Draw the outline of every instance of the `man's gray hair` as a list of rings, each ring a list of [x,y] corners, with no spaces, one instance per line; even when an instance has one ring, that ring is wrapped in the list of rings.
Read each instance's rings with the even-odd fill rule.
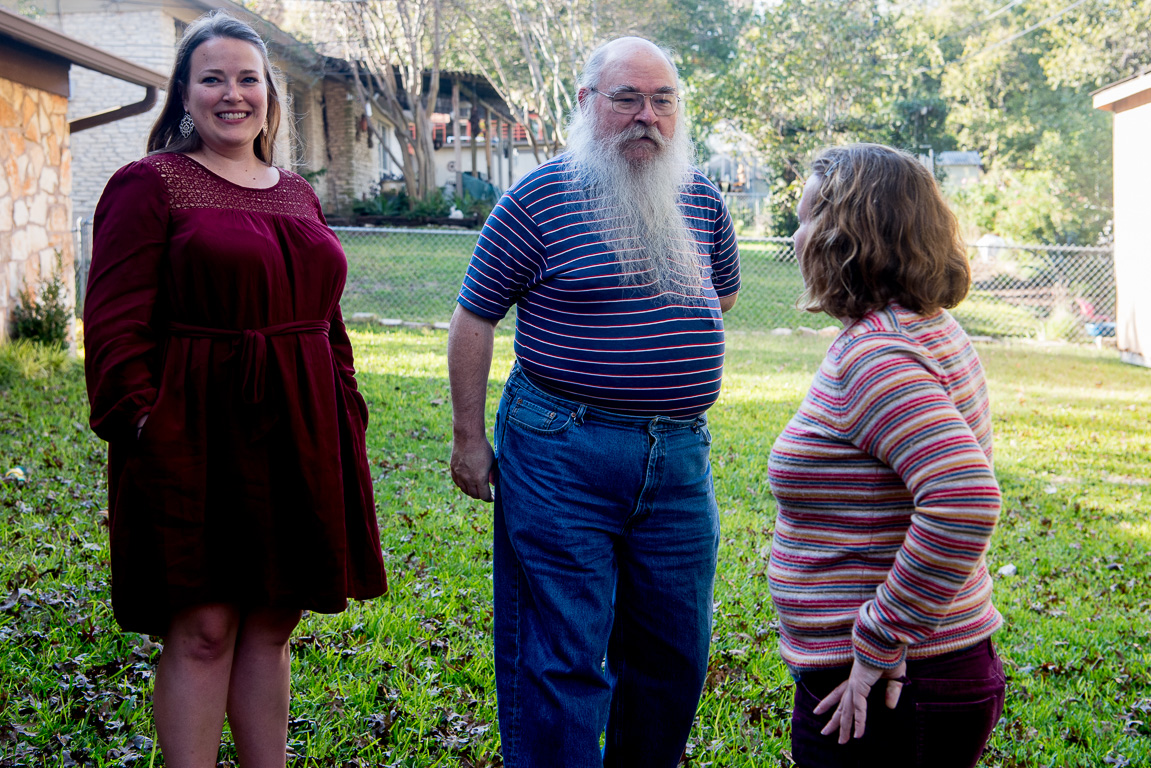
[[[604,43],[599,46],[588,56],[579,79],[579,85],[588,88],[594,88],[598,87],[603,68],[608,58],[609,49],[623,41],[632,41],[645,43],[658,50],[667,62],[675,78],[677,86],[679,82],[679,73],[671,50],[640,37],[622,37]]]

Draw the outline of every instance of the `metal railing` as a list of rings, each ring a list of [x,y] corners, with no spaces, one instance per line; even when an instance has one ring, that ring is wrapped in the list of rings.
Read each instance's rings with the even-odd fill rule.
[[[1061,339],[1072,341],[1106,340],[1114,335],[1115,285],[1112,248],[1030,245],[970,246],[973,283],[968,297],[952,312],[970,335],[1003,338]],[[447,322],[454,309],[457,292],[478,237],[476,230],[334,227],[348,257],[348,277],[341,304],[345,317],[416,323]],[[724,319],[728,330],[749,331],[834,325],[832,318],[800,311],[794,305],[803,288],[791,238],[740,238],[742,288],[737,306]],[[81,222],[77,229],[77,314],[82,308],[91,238],[90,222]]]

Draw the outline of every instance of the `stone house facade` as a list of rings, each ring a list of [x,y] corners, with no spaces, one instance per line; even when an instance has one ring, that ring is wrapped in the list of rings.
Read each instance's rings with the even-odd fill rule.
[[[115,0],[56,0],[36,21],[161,74],[171,72],[177,46],[186,26],[205,12],[220,9],[251,24],[266,41],[291,120],[283,120],[276,147],[275,163],[308,177],[328,213],[347,213],[355,202],[378,190],[382,180],[398,178],[401,170],[389,155],[398,156],[400,149],[389,125],[378,116],[367,117],[355,96],[347,63],[323,54],[238,3],[227,0],[174,0],[156,5]],[[145,154],[147,136],[162,107],[162,97],[149,111],[88,130],[73,138],[73,217],[89,223],[105,183],[117,169]],[[140,99],[142,88],[95,71],[72,69],[69,119]],[[489,169],[483,150],[477,169],[503,187],[536,165],[530,152],[509,153],[519,158],[510,163],[497,157]],[[453,179],[456,167],[467,171],[470,161],[453,164],[456,153],[446,143],[437,153],[437,183],[442,186]],[[365,121],[370,119],[385,140],[386,147],[366,129]],[[0,0],[0,6],[14,6],[17,0]],[[498,101],[488,85],[484,96]],[[473,88],[486,86],[470,76]],[[518,141],[515,146],[526,150],[527,141]],[[449,103],[446,91],[439,101]],[[444,78],[445,92],[451,85]]]
[[[115,81],[129,80],[146,89],[154,100],[162,76],[118,59],[0,7],[0,113],[0,248],[0,339],[7,337],[7,324],[22,291],[35,291],[59,269],[67,286],[73,284],[75,263],[72,201],[73,179],[72,132],[84,128],[84,122],[71,122],[69,75],[74,64],[97,69]],[[87,124],[116,117],[111,115],[100,118],[87,117]]]
[[[335,174],[314,175],[329,166],[327,155],[343,156],[336,148],[326,146],[322,111],[326,102],[335,106],[330,117],[338,121],[347,101],[340,79],[324,75],[323,60],[306,46],[238,4],[225,1],[182,0],[157,5],[86,0],[60,0],[40,21],[128,60],[163,73],[171,73],[178,44],[186,26],[207,11],[221,9],[252,24],[268,43],[270,58],[280,73],[279,85],[294,118],[283,121],[276,145],[276,163],[315,179],[321,200],[326,206],[335,203],[339,191],[324,178]],[[107,179],[120,167],[145,155],[147,136],[162,107],[162,99],[148,112],[94,129],[76,138],[73,148],[74,168],[73,204],[76,217],[90,219]],[[84,114],[138,97],[139,89],[96,72],[73,71],[70,115]],[[370,166],[363,173],[372,175]]]
[[[156,5],[102,0],[58,0],[39,21],[138,64],[163,73],[171,72],[178,43],[187,25],[206,12],[220,9],[251,24],[267,42],[271,61],[278,71],[278,85],[292,119],[283,121],[276,146],[275,163],[305,176],[313,184],[324,208],[330,212],[347,212],[353,203],[378,189],[381,180],[397,176],[399,169],[379,141],[371,137],[362,122],[370,118],[396,155],[398,145],[388,125],[378,117],[367,118],[353,94],[346,63],[323,55],[240,4],[226,0],[180,0]],[[86,132],[73,143],[74,176],[73,203],[75,216],[89,221],[108,178],[119,168],[143,155],[151,126],[162,108],[162,100],[147,112]],[[70,117],[139,98],[139,88],[95,72],[77,70],[72,72]],[[1,5],[15,0],[0,0]]]

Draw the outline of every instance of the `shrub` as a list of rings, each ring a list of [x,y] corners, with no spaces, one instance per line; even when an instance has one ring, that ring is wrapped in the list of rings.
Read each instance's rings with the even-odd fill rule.
[[[456,207],[466,215],[472,216],[476,216],[480,225],[485,222],[494,206],[495,202],[486,197],[475,197],[465,191],[461,198],[456,203]]]
[[[57,344],[47,345],[25,338],[0,345],[0,389],[9,387],[18,380],[29,380],[47,378],[60,372],[73,363],[65,347]]]
[[[422,218],[445,218],[450,214],[451,203],[440,189],[433,189],[421,200],[409,201],[410,209],[405,215],[409,218],[417,219]]]
[[[991,171],[976,183],[966,185],[952,193],[950,202],[959,220],[965,237],[971,242],[982,234],[991,232],[1016,242],[1061,244],[1094,245],[1106,240],[1111,212],[1095,206],[1069,188],[1065,180],[1051,170]]]
[[[1039,335],[1041,339],[1048,340],[1077,341],[1082,339],[1084,334],[1081,321],[1069,301],[1064,300],[1056,303],[1049,315],[1042,322]]]
[[[394,190],[382,189],[377,185],[373,185],[372,194],[353,204],[353,212],[358,215],[397,216],[403,215],[408,209],[407,193],[403,190]]]
[[[67,288],[62,276],[62,254],[57,250],[56,259],[56,267],[49,281],[43,284],[37,297],[27,285],[20,295],[19,302],[12,314],[12,334],[14,338],[32,340],[47,344],[63,345],[66,341],[71,310],[67,303]]]

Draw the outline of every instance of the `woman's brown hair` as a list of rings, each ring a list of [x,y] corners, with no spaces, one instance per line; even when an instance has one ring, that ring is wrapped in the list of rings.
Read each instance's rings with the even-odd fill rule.
[[[966,296],[970,285],[970,266],[955,216],[948,207],[932,174],[912,155],[883,145],[862,143],[822,150],[811,164],[811,175],[819,178],[818,191],[808,202],[806,241],[799,258],[806,285],[805,308],[811,311],[822,311],[840,319],[856,319],[895,302],[918,314],[930,315],[942,308],[953,308]]]
[[[187,28],[178,47],[172,73],[168,83],[165,104],[150,133],[147,144],[148,153],[169,152],[190,153],[200,149],[202,142],[199,133],[195,128],[187,138],[183,137],[179,130],[179,124],[184,114],[183,99],[189,85],[191,56],[201,44],[215,38],[231,38],[249,43],[256,47],[263,63],[267,95],[267,128],[259,133],[252,144],[256,157],[268,165],[273,165],[274,142],[281,121],[281,102],[277,87],[274,68],[270,61],[265,43],[252,27],[222,11],[214,11],[200,17]]]

